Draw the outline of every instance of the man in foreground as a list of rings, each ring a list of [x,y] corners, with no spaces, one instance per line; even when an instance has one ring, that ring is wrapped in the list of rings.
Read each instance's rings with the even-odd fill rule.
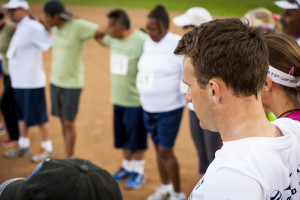
[[[183,36],[175,50],[175,54],[184,54],[183,69],[183,82],[189,86],[186,95],[186,99],[193,104],[196,113],[200,121],[200,126],[206,129],[219,132],[223,141],[223,146],[221,150],[217,151],[215,159],[209,167],[206,173],[198,183],[192,192],[189,199],[215,199],[241,199],[245,200],[262,199],[299,199],[299,183],[297,175],[297,168],[299,164],[299,137],[300,123],[289,119],[282,119],[270,124],[265,116],[261,99],[261,90],[268,72],[268,51],[263,37],[258,30],[243,23],[240,19],[228,18],[229,19],[216,20],[202,24]]]

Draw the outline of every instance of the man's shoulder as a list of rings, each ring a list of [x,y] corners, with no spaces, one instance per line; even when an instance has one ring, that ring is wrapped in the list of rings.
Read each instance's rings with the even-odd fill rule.
[[[132,30],[134,31],[131,33],[133,38],[136,39],[138,39],[144,41],[148,39],[149,38],[148,34],[147,34],[144,32],[138,29],[134,29],[136,30]]]
[[[30,19],[26,21],[26,26],[32,30],[33,31],[44,31],[45,29],[45,28],[41,23],[34,19],[30,18],[28,18]]]

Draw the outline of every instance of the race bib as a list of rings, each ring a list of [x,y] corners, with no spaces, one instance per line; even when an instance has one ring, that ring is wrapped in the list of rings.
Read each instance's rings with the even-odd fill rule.
[[[152,90],[153,86],[154,72],[140,71],[139,71],[137,75],[137,88],[143,90]]]
[[[124,76],[126,76],[128,72],[128,60],[129,60],[127,56],[122,55],[112,54],[110,58],[110,68],[111,74],[119,75]]]
[[[7,51],[7,54],[6,55],[8,59],[14,58],[12,57],[14,56],[17,44],[16,40],[14,40],[12,39],[10,43],[9,47]]]

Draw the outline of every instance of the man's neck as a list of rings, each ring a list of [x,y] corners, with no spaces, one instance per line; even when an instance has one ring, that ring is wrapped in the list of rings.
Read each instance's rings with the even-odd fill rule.
[[[218,130],[219,131],[223,141],[230,141],[242,139],[250,137],[276,137],[282,135],[274,126],[270,124],[265,115],[262,105],[261,100],[257,100],[254,96],[251,97],[246,97],[242,99],[235,97],[231,99],[226,107],[224,107],[224,114],[221,118]]]
[[[69,20],[65,20],[62,19],[58,20],[56,27],[57,26],[59,28],[60,28]]]
[[[119,39],[124,39],[128,37],[132,32],[132,30],[130,29],[126,30],[123,32],[123,33],[121,38]]]

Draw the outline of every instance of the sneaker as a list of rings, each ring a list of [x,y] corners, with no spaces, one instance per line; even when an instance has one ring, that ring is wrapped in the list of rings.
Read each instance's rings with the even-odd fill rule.
[[[186,195],[182,192],[178,193],[176,192],[172,192],[171,191],[169,200],[186,200]]]
[[[170,183],[170,186],[165,187],[167,186],[161,185],[160,187],[156,188],[156,190],[154,194],[150,195],[147,199],[148,200],[169,200],[170,194],[173,190],[173,187]]]
[[[112,174],[113,178],[117,181],[118,181],[124,180],[128,178],[133,174],[122,167],[121,169],[120,167],[120,170],[114,174]]]
[[[4,157],[9,158],[25,157],[27,157],[31,156],[31,151],[29,147],[28,148],[24,148],[24,149],[18,147],[18,148],[7,151],[4,152]]]
[[[131,177],[127,182],[125,186],[128,189],[137,189],[141,187],[141,185],[145,183],[145,175],[143,174],[141,174],[134,172]]]
[[[10,147],[16,145],[18,141],[14,139],[5,139],[7,140],[3,140],[1,143],[3,147]]]
[[[41,149],[39,154],[37,154],[31,157],[31,161],[37,163],[41,162],[47,159],[48,158],[52,158],[53,156],[53,152],[48,152],[43,149]]]

